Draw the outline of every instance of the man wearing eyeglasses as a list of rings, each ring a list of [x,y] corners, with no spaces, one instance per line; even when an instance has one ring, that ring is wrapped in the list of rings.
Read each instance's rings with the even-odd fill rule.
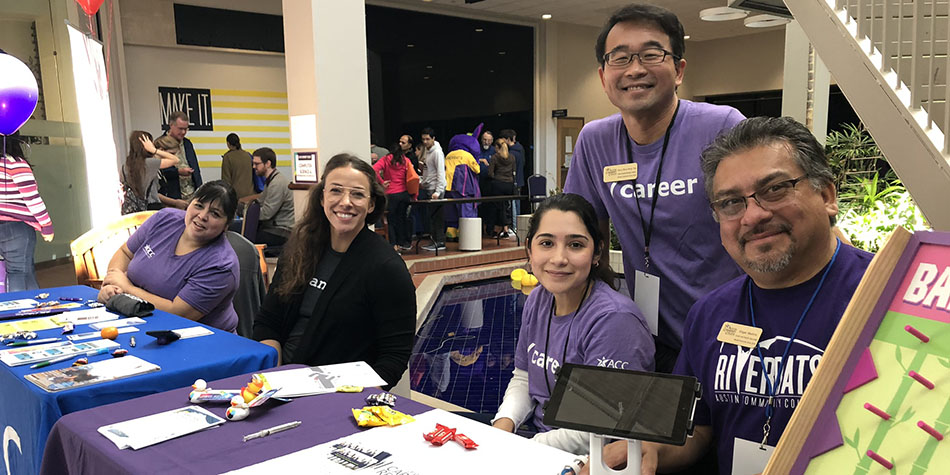
[[[595,206],[605,233],[611,220],[622,245],[625,276],[630,293],[646,316],[656,337],[656,371],[671,372],[680,348],[686,314],[694,301],[741,272],[715,238],[717,226],[708,211],[708,202],[704,193],[699,157],[703,149],[723,131],[730,129],[744,117],[733,108],[678,99],[677,88],[682,82],[686,68],[684,30],[676,15],[662,8],[649,5],[632,4],[617,11],[607,21],[598,38],[595,49],[600,66],[598,70],[606,96],[619,110],[619,114],[588,123],[579,135],[564,191],[583,195]]]
[[[644,474],[657,469],[666,471],[687,468],[714,443],[719,462],[719,473],[761,473],[817,367],[835,329],[873,255],[840,242],[832,229],[838,209],[833,177],[822,147],[807,128],[790,118],[755,118],[742,122],[703,151],[702,167],[713,214],[719,222],[722,245],[748,275],[736,278],[699,300],[690,311],[685,326],[684,345],[674,372],[697,377],[702,385],[702,399],[696,406],[694,434],[683,447],[643,443]],[[627,453],[623,443],[609,447],[609,454]],[[734,334],[758,335],[748,339],[735,338]]]

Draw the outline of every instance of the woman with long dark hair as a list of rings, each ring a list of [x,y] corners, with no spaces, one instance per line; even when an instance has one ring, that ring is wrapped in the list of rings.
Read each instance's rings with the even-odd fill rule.
[[[566,363],[606,366],[622,369],[652,371],[654,363],[654,342],[644,317],[633,301],[613,288],[615,276],[608,263],[600,260],[602,250],[608,239],[600,231],[595,210],[582,196],[574,194],[559,194],[545,200],[531,218],[526,240],[529,263],[540,284],[526,299],[516,351],[513,375],[493,423],[498,428],[512,432],[526,421],[537,433],[533,440],[576,454],[586,454],[589,450],[589,434],[577,431],[551,428],[542,423],[543,409],[551,394],[558,368]]]
[[[408,217],[408,209],[411,196],[408,192],[407,181],[409,170],[413,165],[407,154],[412,150],[413,139],[408,135],[402,135],[397,144],[393,146],[393,152],[377,161],[372,167],[381,178],[385,191],[387,200],[387,218],[389,226],[389,240],[397,251],[410,250],[410,233]]]
[[[252,155],[243,149],[238,135],[234,133],[230,133],[226,138],[228,150],[222,157],[221,178],[232,186],[235,190],[239,199],[255,194],[253,179]]]
[[[147,131],[135,130],[130,134],[129,143],[129,152],[121,171],[121,177],[124,184],[132,189],[133,193],[141,200],[147,204],[145,209],[140,209],[135,211],[155,210],[160,209],[166,203],[172,206],[177,206],[176,201],[159,195],[159,177],[158,173],[160,169],[174,166],[179,160],[175,155],[163,150],[158,150],[152,141],[152,136]]]
[[[348,154],[338,154],[328,161],[320,181],[310,192],[306,214],[299,219],[283,249],[274,279],[254,323],[254,339],[278,349],[280,363],[303,363],[311,366],[364,360],[390,385],[395,384],[408,366],[415,325],[415,290],[404,262],[380,236],[367,228],[367,223],[375,222],[385,209],[386,196],[373,168],[363,160]]]
[[[6,275],[6,291],[11,292],[39,288],[35,275],[34,257],[36,234],[38,230],[46,242],[52,242],[54,235],[54,228],[41,196],[30,164],[26,159],[18,132],[1,139],[5,150],[0,167],[0,255],[5,259]]]

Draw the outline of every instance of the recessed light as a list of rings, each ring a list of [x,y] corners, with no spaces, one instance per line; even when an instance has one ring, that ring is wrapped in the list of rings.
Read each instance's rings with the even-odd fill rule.
[[[550,14],[542,14],[541,17],[542,19],[547,20],[551,19],[552,17],[552,15]]]
[[[426,69],[432,69],[433,67],[432,65],[428,65],[427,64]]]
[[[431,78],[428,76],[424,76],[423,80],[424,79],[427,80]]]
[[[416,45],[412,44],[407,44],[406,47],[408,48],[412,48]]]
[[[483,28],[475,28],[474,32],[482,32],[484,31]]]
[[[725,21],[745,18],[748,14],[748,11],[725,6],[709,8],[700,11],[700,19],[706,21]]]
[[[744,26],[752,28],[762,28],[783,25],[789,23],[791,19],[768,14],[761,14],[748,17],[744,19]]]
[[[500,55],[504,55],[507,53],[504,51],[499,51],[498,54]]]
[[[490,73],[494,73],[494,70],[492,69],[489,70]]]
[[[684,38],[684,40],[688,40],[690,39],[690,35],[685,35]]]

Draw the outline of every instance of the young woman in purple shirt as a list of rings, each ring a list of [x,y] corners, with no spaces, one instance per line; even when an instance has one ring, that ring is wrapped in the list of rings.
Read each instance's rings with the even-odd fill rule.
[[[551,428],[542,423],[544,405],[550,397],[559,368],[566,362],[634,370],[653,370],[654,342],[642,313],[630,299],[613,289],[615,276],[607,263],[600,260],[601,250],[607,243],[607,237],[601,234],[593,207],[579,194],[561,194],[549,198],[542,203],[530,221],[526,242],[530,265],[540,284],[530,295],[525,304],[516,352],[513,376],[492,425],[502,430],[513,431],[526,422],[538,431],[533,440],[576,454],[587,454],[589,445],[588,434],[577,431]]]

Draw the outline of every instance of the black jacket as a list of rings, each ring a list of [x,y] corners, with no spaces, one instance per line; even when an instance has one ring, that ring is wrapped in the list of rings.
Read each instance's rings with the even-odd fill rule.
[[[415,289],[404,261],[383,238],[365,227],[353,241],[337,267],[317,302],[314,312],[294,361],[283,361],[284,364],[300,363],[312,366],[365,360],[384,379],[391,385],[396,384],[407,368],[412,347],[416,320]],[[277,272],[254,323],[254,340],[274,339],[283,344],[296,324],[303,293],[295,294],[282,301],[275,291],[282,279],[283,265],[279,261]]]

